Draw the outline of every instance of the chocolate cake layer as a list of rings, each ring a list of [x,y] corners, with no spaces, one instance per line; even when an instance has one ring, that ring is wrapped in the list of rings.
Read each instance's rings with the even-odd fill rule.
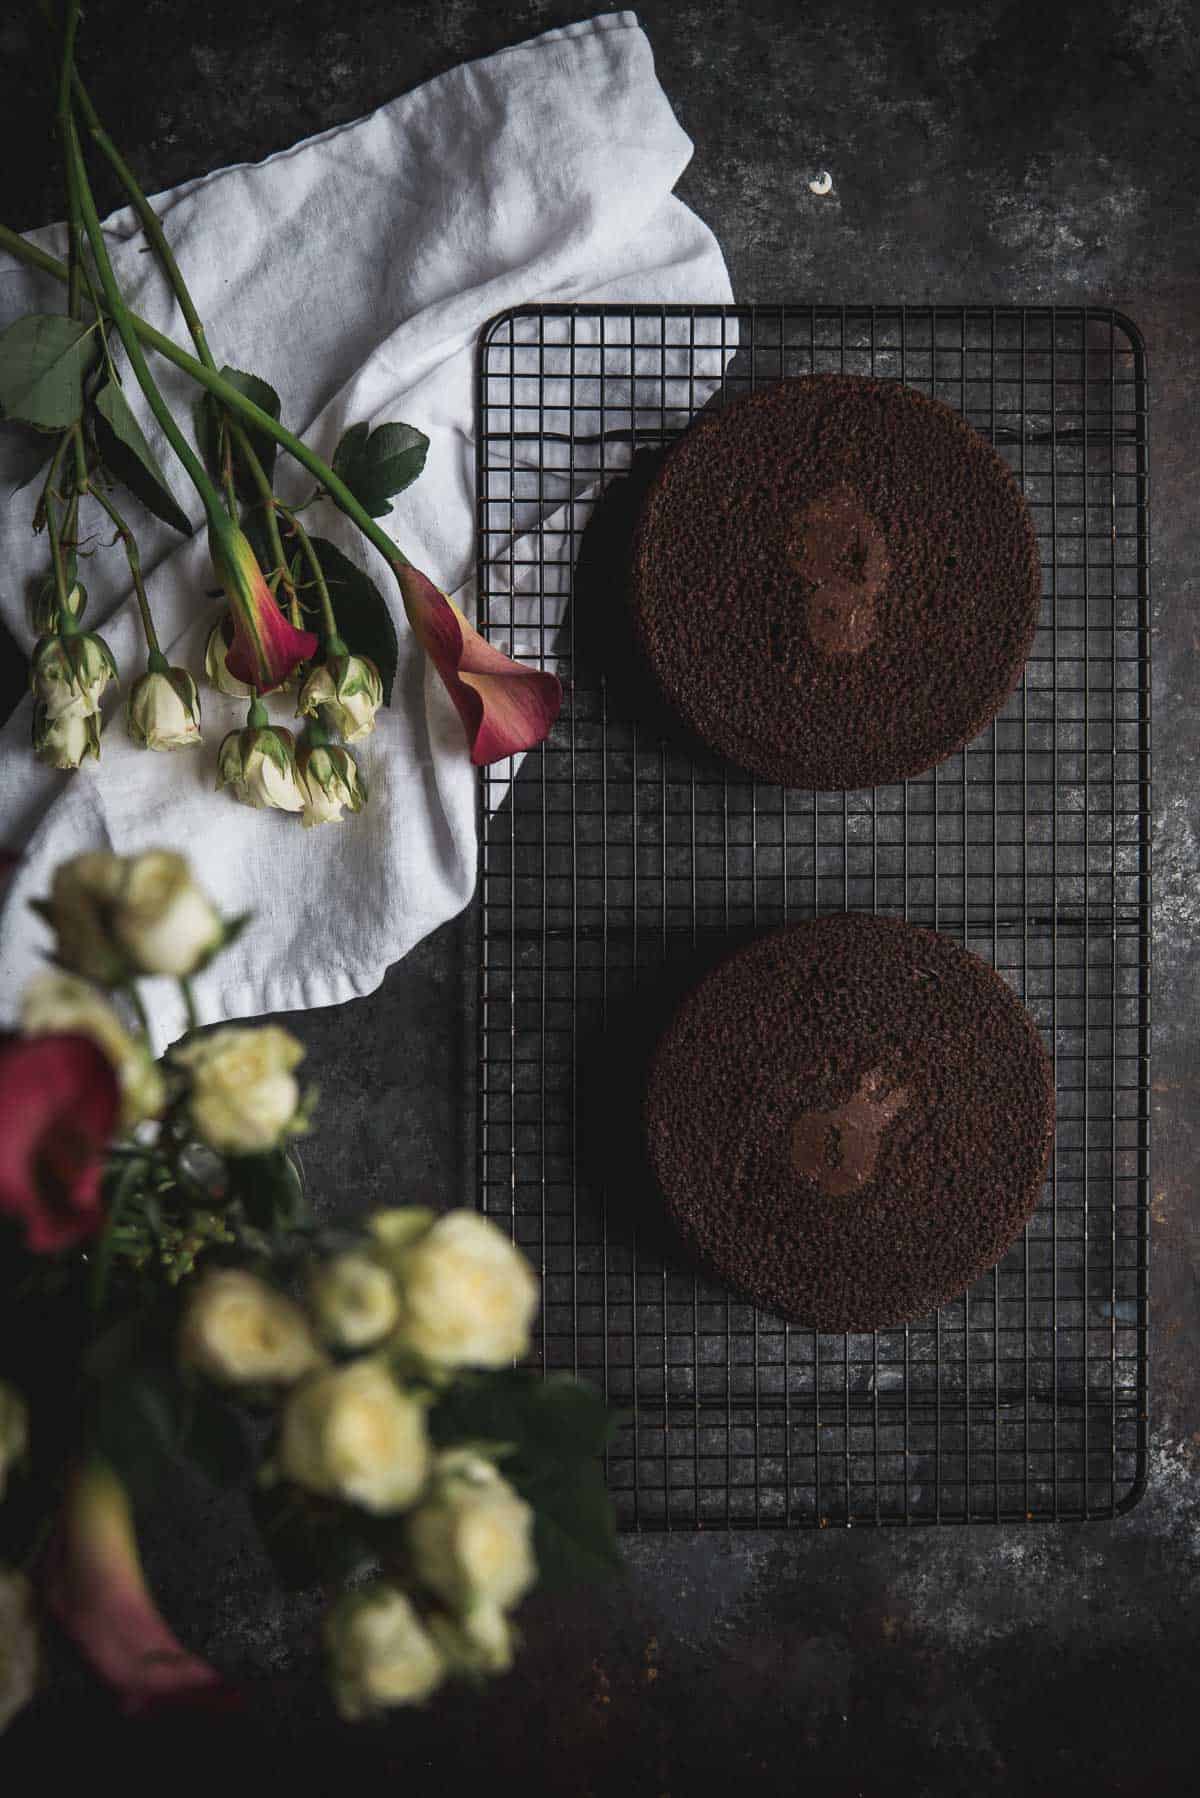
[[[710,973],[682,1004],[652,1058],[645,1113],[650,1157],[672,1217],[691,1249],[728,1284],[771,1312],[826,1331],[867,1330],[918,1319],[961,1292],[1002,1257],[1037,1205],[1055,1130],[1052,1064],[1028,1012],[993,968],[949,939],[893,919],[838,914],[780,930],[743,949]]]
[[[646,499],[633,544],[632,591],[639,636],[660,686],[698,736],[732,761],[771,782],[822,790],[869,786],[915,775],[960,749],[986,726],[1016,686],[1035,635],[1042,592],[1038,546],[1027,504],[1003,459],[954,410],[897,383],[855,376],[817,375],[761,389],[700,420],[670,451]]]

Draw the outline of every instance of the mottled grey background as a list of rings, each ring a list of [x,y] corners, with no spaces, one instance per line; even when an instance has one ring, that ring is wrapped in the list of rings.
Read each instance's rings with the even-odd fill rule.
[[[697,149],[680,191],[716,229],[743,300],[1112,302],[1130,313],[1148,339],[1152,384],[1156,829],[1153,1340],[1153,1451],[1149,1494],[1131,1517],[1110,1525],[629,1539],[625,1582],[596,1595],[532,1602],[520,1671],[479,1698],[461,1695],[351,1738],[328,1722],[300,1610],[276,1599],[237,1508],[187,1489],[147,1536],[163,1604],[189,1641],[235,1672],[271,1677],[258,1731],[282,1789],[327,1791],[390,1775],[407,1792],[478,1780],[482,1789],[689,1795],[735,1783],[754,1792],[953,1794],[1194,1791],[1196,1699],[1200,1697],[1200,1346],[1196,1000],[1198,889],[1195,700],[1200,628],[1196,618],[1200,135],[1195,14],[1184,0],[999,0],[979,5],[646,2],[640,9],[665,87]],[[529,1],[260,0],[256,3],[90,0],[82,56],[97,104],[150,189],[266,153],[364,111],[451,64],[603,8]],[[369,1000],[303,1020],[325,1121],[305,1153],[316,1190],[338,1207],[463,1190],[471,1177],[470,918],[423,944]],[[26,229],[60,215],[58,173],[44,133],[42,56],[31,8],[7,6],[0,27],[0,162],[6,222]],[[76,1712],[12,1739],[49,1770],[79,1744]],[[185,1753],[238,1765],[228,1737],[190,1731]],[[183,1736],[139,1738],[177,1776]],[[142,1764],[130,1737],[95,1732],[96,1750]],[[833,194],[816,200],[805,183],[822,166],[834,174]]]

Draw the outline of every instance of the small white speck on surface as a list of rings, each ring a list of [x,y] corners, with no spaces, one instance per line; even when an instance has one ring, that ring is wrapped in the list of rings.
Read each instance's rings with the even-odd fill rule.
[[[833,185],[832,176],[828,170],[822,169],[816,176],[808,182],[810,192],[818,196],[824,196],[831,192]]]

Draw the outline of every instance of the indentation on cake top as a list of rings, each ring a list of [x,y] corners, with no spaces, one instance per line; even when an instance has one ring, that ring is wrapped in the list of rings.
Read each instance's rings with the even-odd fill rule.
[[[856,1191],[873,1179],[889,1127],[909,1103],[908,1089],[893,1082],[882,1067],[872,1068],[863,1075],[849,1099],[835,1108],[805,1112],[793,1121],[791,1131],[792,1164],[797,1173],[813,1181],[825,1196],[842,1197]]]
[[[805,589],[804,626],[815,645],[826,654],[858,654],[873,641],[877,629],[879,601],[891,567],[883,531],[858,492],[843,482],[806,505],[796,516],[794,533],[788,545],[788,556]]]

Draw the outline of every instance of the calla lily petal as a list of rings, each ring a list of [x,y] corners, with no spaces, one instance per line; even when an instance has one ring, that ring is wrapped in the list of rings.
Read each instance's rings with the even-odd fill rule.
[[[238,1703],[237,1695],[210,1665],[183,1648],[157,1609],[145,1583],[128,1495],[115,1473],[103,1462],[93,1461],[76,1474],[65,1498],[60,1530],[48,1570],[47,1595],[50,1609],[99,1675],[117,1692],[127,1712],[139,1712],[167,1703],[188,1702],[225,1708]]]
[[[233,640],[226,657],[227,672],[262,694],[283,684],[300,664],[314,658],[319,644],[315,634],[296,629],[285,616],[268,585],[246,536],[232,525],[219,535],[210,529],[209,546],[214,566],[229,601],[233,625]]]
[[[455,605],[419,570],[408,565],[396,571],[406,613],[419,642],[433,662],[465,726],[472,762],[480,766],[533,747],[547,736],[561,707],[562,689],[557,675],[521,666],[484,640]]]

